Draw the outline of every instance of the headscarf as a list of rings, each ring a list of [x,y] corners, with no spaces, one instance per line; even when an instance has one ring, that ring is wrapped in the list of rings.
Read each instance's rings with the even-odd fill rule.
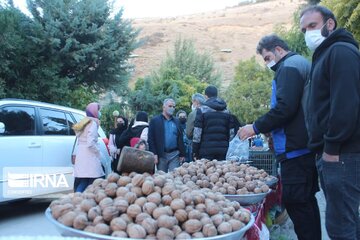
[[[111,130],[110,134],[111,132],[111,134],[115,134],[120,136],[122,133],[123,132],[128,128],[128,119],[122,116],[118,116],[120,117],[117,117],[117,119],[122,118],[124,121],[124,125],[123,125],[120,127],[117,126],[115,129]]]
[[[86,108],[86,114],[88,117],[92,117],[98,119],[98,118],[100,107],[99,103],[95,102],[88,104]]]

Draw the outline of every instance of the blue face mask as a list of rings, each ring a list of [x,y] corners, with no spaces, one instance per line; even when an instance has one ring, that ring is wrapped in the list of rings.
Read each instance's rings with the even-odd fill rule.
[[[167,110],[167,114],[171,116],[174,114],[175,110],[175,108],[168,108]]]
[[[99,110],[98,115],[98,119],[102,118],[101,117],[101,112]]]

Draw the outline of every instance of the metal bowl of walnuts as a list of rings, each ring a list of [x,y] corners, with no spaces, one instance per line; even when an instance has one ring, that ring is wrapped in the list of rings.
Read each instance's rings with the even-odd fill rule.
[[[263,201],[263,200],[271,191],[271,189],[268,190],[270,191],[263,193],[256,193],[240,194],[228,195],[224,195],[227,200],[239,202],[242,206],[257,204]]]
[[[50,222],[55,225],[55,226],[57,230],[62,236],[67,237],[75,237],[95,239],[106,240],[132,240],[132,238],[122,238],[106,235],[104,235],[93,233],[88,232],[69,227],[62,224],[52,217],[51,210],[49,207],[45,212],[45,215]],[[227,234],[219,235],[213,237],[201,238],[199,239],[210,240],[238,240],[242,238],[244,236],[248,229],[250,229],[253,225],[255,221],[254,215],[250,214],[250,220],[245,226],[238,230]]]

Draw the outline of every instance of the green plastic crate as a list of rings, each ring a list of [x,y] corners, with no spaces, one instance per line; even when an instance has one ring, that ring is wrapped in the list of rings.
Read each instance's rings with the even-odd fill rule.
[[[250,150],[249,153],[249,161],[251,161],[249,164],[252,166],[256,167],[259,169],[263,169],[269,174],[273,176],[277,176],[278,174],[278,165],[275,158],[275,154],[271,151],[258,151]]]

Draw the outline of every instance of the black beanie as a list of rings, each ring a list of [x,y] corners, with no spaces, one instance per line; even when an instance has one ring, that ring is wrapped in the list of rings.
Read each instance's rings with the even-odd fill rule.
[[[213,97],[217,97],[218,91],[216,87],[211,85],[209,86],[205,89],[205,95],[209,98]]]
[[[139,111],[138,113],[137,111],[136,117],[136,121],[148,122],[148,115],[147,113],[143,111]]]

